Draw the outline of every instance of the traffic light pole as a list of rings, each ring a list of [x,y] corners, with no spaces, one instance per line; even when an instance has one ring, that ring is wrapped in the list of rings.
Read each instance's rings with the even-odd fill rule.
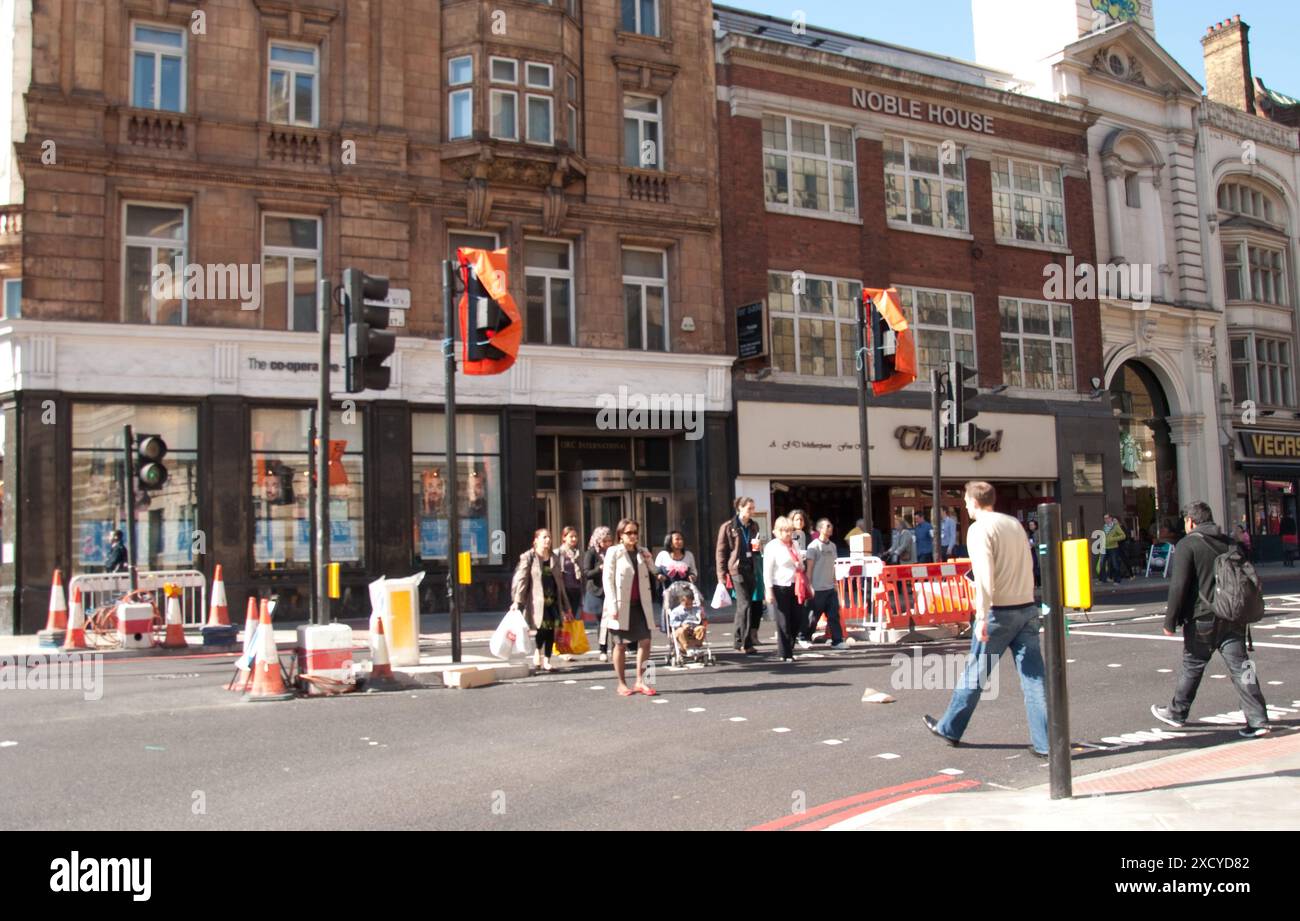
[[[941,465],[943,446],[943,434],[941,430],[940,405],[944,389],[944,374],[943,369],[937,368],[932,371],[932,439],[933,443],[932,460],[932,502],[931,513],[933,557],[934,562],[939,563],[943,562],[943,552],[941,534],[941,514],[942,492]]]
[[[135,440],[133,430],[129,424],[124,429],[124,450],[125,480],[127,507],[127,560],[131,592],[137,591],[138,583],[136,560],[136,515],[134,462],[135,458]]]
[[[871,496],[867,394],[870,365],[872,358],[868,344],[867,327],[867,305],[865,299],[860,298],[858,308],[858,405],[861,469],[861,485],[862,517],[869,544],[872,539],[873,530]],[[871,554],[878,554],[883,549],[872,546],[870,550]]]
[[[1050,794],[1051,799],[1071,798],[1072,794],[1070,735],[1066,665],[1066,618],[1063,603],[1063,584],[1061,543],[1062,535],[1061,506],[1055,503],[1043,503],[1038,506],[1039,536],[1037,551],[1039,555],[1042,589],[1042,602],[1047,621],[1044,637],[1045,685],[1048,718]]]
[[[443,275],[444,336],[442,340],[446,391],[445,419],[446,427],[447,486],[446,492],[448,527],[447,570],[447,595],[452,643],[452,663],[460,663],[462,654],[460,609],[458,600],[459,527],[457,457],[455,411],[455,382],[456,366],[455,343],[457,326],[456,307],[456,291],[457,273],[452,260],[443,260]]]
[[[320,388],[316,413],[316,433],[315,456],[316,466],[315,515],[316,519],[314,583],[315,587],[312,608],[312,622],[319,625],[328,624],[328,573],[330,561],[329,471],[330,403],[330,343],[332,310],[331,283],[324,277],[319,283],[320,313],[318,323],[320,334]]]

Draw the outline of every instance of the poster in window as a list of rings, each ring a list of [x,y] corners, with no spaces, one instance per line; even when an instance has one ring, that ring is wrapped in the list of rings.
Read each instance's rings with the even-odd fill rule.
[[[435,518],[446,517],[446,478],[442,468],[434,467],[421,472],[421,516],[428,518]]]
[[[79,538],[79,563],[83,566],[105,566],[105,538],[111,526],[111,522],[103,521],[86,521],[82,520]]]
[[[448,552],[448,523],[446,519],[422,518],[420,522],[420,556],[424,559],[445,559]],[[473,557],[486,557],[488,548],[488,530],[486,518],[460,520],[461,550],[468,550]]]
[[[339,562],[359,562],[361,558],[358,543],[356,539],[356,527],[355,522],[345,519],[341,520],[332,517],[330,522],[331,534],[331,560]]]
[[[255,563],[261,564],[286,562],[286,542],[284,528],[286,522],[279,520],[258,519],[255,526],[254,547],[254,557]]]

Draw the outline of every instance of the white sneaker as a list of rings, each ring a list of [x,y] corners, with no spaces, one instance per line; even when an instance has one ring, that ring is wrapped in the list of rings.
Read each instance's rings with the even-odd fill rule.
[[[599,662],[604,663],[608,661],[608,657],[607,653],[602,652],[599,656]]]
[[[811,649],[812,643],[805,640],[801,639],[797,641],[798,647],[803,650]]]
[[[842,650],[848,648],[847,644],[842,641],[840,642],[831,644],[830,648],[836,650]]]

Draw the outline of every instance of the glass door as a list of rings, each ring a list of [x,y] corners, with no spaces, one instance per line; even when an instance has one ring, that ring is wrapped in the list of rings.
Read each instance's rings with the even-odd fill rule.
[[[669,494],[665,492],[640,492],[640,501],[641,543],[655,555],[663,548],[669,528]]]
[[[613,532],[620,520],[627,516],[631,504],[629,493],[623,491],[603,492],[590,491],[583,494],[583,534],[588,537],[597,526],[609,526]]]
[[[552,532],[553,545],[558,545],[559,535],[555,528],[557,501],[556,492],[549,490],[538,490],[535,495],[535,528],[546,528]],[[531,546],[532,535],[530,534],[528,538]]]

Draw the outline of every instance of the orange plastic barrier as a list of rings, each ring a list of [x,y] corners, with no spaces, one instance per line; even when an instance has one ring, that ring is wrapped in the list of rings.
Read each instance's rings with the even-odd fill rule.
[[[968,624],[974,612],[972,583],[965,577],[970,570],[970,561],[955,561],[938,564],[887,566],[874,581],[874,592],[869,578],[859,575],[851,575],[837,581],[837,591],[846,630],[851,620],[864,627],[870,621],[887,629],[912,629],[916,627],[949,624]],[[872,603],[874,616],[868,616],[868,598]]]

